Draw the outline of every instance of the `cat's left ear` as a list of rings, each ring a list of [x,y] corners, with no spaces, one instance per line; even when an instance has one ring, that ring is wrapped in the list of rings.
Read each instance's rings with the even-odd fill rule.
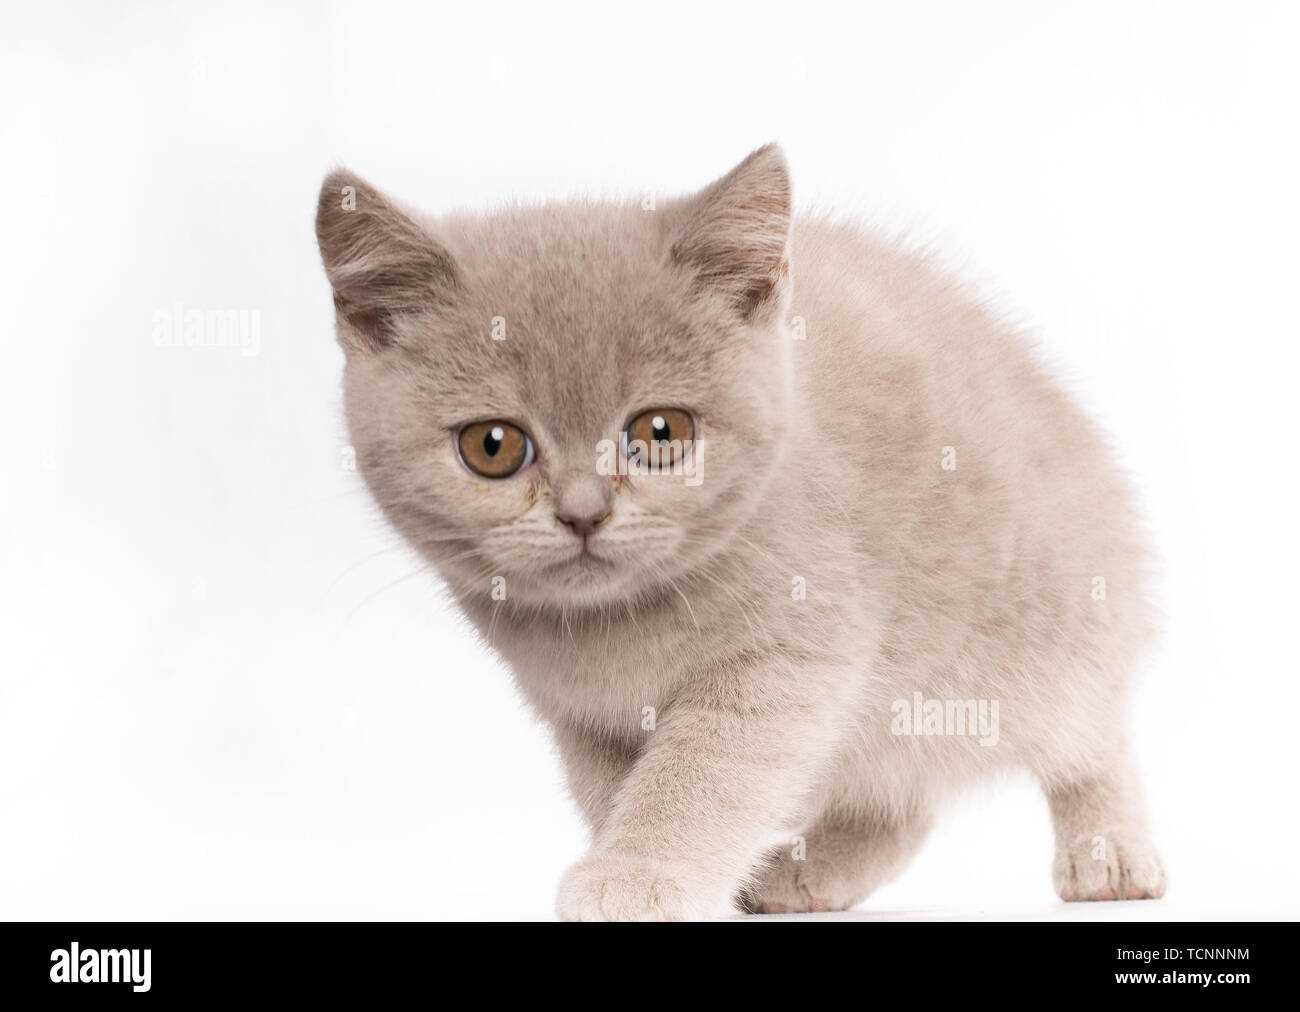
[[[694,273],[701,288],[711,289],[731,302],[740,317],[749,322],[763,322],[789,298],[789,237],[791,221],[791,184],[785,157],[778,145],[770,144],[753,152],[741,164],[694,197],[670,210],[671,258]]]

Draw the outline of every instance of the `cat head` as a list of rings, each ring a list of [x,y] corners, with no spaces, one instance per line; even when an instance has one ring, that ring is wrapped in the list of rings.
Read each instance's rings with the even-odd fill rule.
[[[593,607],[670,589],[675,578],[708,565],[754,509],[785,450],[791,392],[788,337],[790,181],[781,151],[769,145],[696,195],[658,205],[558,204],[432,221],[400,208],[365,182],[342,170],[327,177],[320,192],[316,228],[346,356],[346,410],[359,468],[385,514],[460,594],[497,594],[533,607]]]

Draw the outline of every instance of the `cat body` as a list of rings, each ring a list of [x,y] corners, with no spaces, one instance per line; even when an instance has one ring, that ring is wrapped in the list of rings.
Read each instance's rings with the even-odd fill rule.
[[[349,423],[361,470],[388,517],[431,563],[554,733],[576,799],[593,830],[593,851],[563,878],[557,908],[568,919],[698,918],[724,913],[731,902],[767,912],[851,907],[906,866],[945,796],[998,768],[1028,768],[1044,786],[1057,830],[1056,887],[1066,900],[1160,896],[1165,875],[1148,840],[1125,729],[1127,687],[1151,630],[1144,547],[1127,487],[1103,441],[1018,336],[927,261],[850,226],[791,215],[789,178],[779,149],[767,147],[700,194],[649,210],[609,205],[558,205],[431,222],[399,209],[359,180],[337,173],[323,187],[317,230],[339,313]],[[692,417],[698,474],[602,474],[597,449],[645,409],[680,409]],[[495,417],[527,434],[531,462],[501,479],[475,475],[464,458],[463,426]],[[357,197],[353,211],[336,205],[345,186]]]

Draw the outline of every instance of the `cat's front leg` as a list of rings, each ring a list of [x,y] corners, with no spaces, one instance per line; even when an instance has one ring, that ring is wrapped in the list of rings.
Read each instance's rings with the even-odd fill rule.
[[[728,912],[736,888],[762,854],[778,840],[785,839],[808,813],[802,810],[843,736],[844,701],[855,681],[853,673],[803,670],[775,665],[759,671],[737,671],[703,680],[670,703],[619,790],[590,855],[570,869],[560,884],[557,911],[565,920],[699,920]]]
[[[777,914],[850,909],[903,870],[926,838],[932,819],[928,806],[921,800],[894,810],[867,814],[860,811],[828,812],[808,831],[776,850],[739,896],[740,904],[747,912]]]
[[[638,750],[635,745],[615,737],[598,735],[589,728],[558,722],[553,727],[555,739],[564,765],[570,791],[588,824],[593,839],[598,837],[613,806],[617,791],[635,762]]]

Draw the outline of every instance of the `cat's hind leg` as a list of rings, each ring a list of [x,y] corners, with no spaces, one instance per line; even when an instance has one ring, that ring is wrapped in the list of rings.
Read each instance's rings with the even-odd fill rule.
[[[1083,778],[1053,779],[1044,781],[1056,833],[1056,852],[1052,875],[1057,892],[1066,901],[1150,899],[1162,897],[1167,886],[1163,865],[1150,839],[1135,771],[1125,750],[1118,749],[1103,770]]]
[[[932,823],[928,811],[900,817],[858,817],[836,816],[823,818],[811,831],[771,854],[767,862],[756,870],[754,880],[738,897],[740,907],[750,913],[783,913],[847,910],[902,872],[924,840]]]

